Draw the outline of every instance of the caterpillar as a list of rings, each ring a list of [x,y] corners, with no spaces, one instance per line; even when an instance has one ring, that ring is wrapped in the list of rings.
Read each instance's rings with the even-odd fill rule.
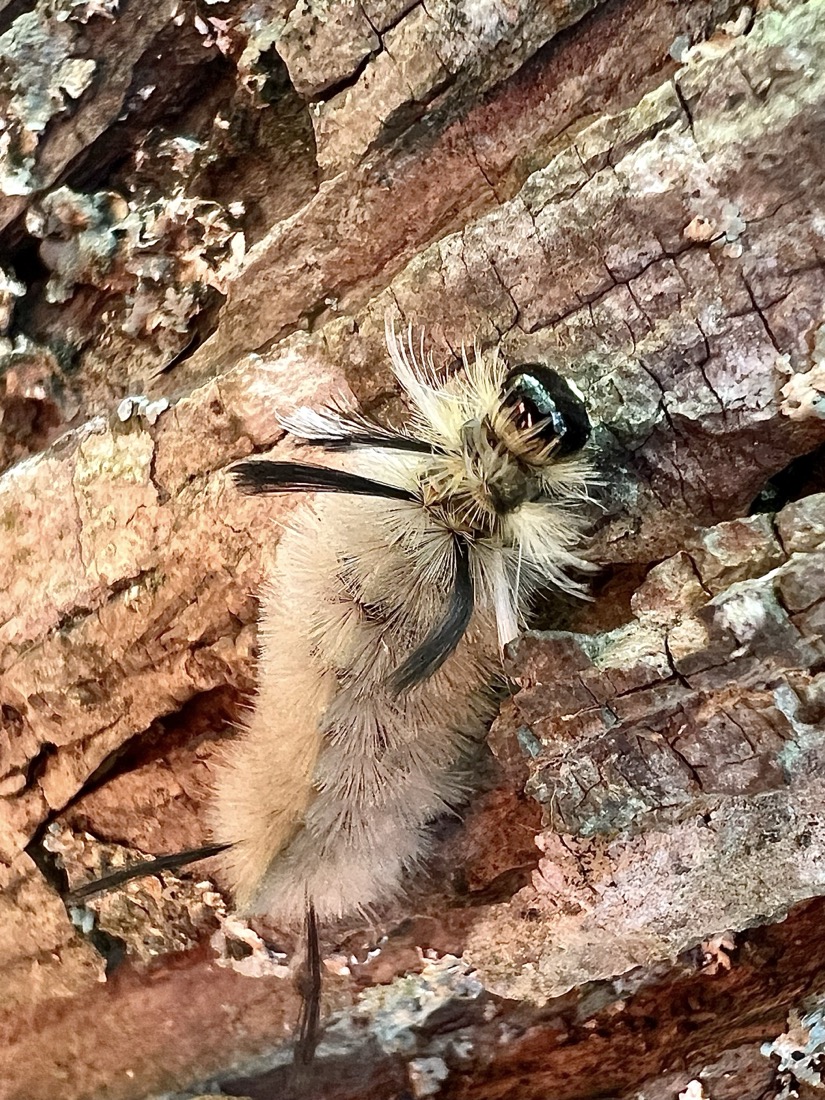
[[[591,567],[580,556],[592,470],[582,451],[591,431],[583,399],[559,373],[544,363],[508,364],[498,350],[463,350],[452,371],[437,371],[431,354],[388,322],[386,337],[391,366],[411,409],[408,424],[400,430],[340,409],[302,410],[280,421],[287,432],[315,448],[351,455],[346,469],[289,461],[249,458],[231,469],[238,488],[246,494],[313,493],[310,505],[296,511],[278,546],[275,565],[262,595],[258,694],[251,716],[219,770],[210,816],[213,844],[178,856],[178,864],[215,855],[241,914],[264,913],[286,926],[306,919],[314,990],[320,980],[316,924],[369,911],[397,894],[409,872],[426,860],[431,822],[467,799],[466,759],[493,715],[499,653],[516,635],[537,589],[549,585],[569,593],[584,593],[577,575]],[[79,897],[158,868],[156,860],[80,888]],[[304,1056],[311,1057],[318,1004],[303,1021]]]

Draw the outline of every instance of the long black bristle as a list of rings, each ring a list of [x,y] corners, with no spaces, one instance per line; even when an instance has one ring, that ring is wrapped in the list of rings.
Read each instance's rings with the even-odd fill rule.
[[[306,1067],[312,1062],[320,1039],[321,967],[321,958],[317,919],[314,904],[310,901],[307,906],[305,931],[306,941],[306,952],[303,966],[298,981],[298,986],[301,999],[301,1009],[298,1027],[298,1036],[294,1050],[293,1061],[296,1066]]]
[[[415,453],[428,454],[436,453],[435,448],[429,444],[411,437],[406,437],[399,435],[385,436],[371,433],[367,431],[358,431],[347,435],[333,436],[315,436],[307,442],[331,451],[345,451],[360,447],[397,450]]]
[[[169,854],[140,862],[78,887],[70,892],[66,900],[71,904],[115,888],[135,878],[151,876],[162,871],[174,871],[195,862],[209,858],[229,848],[229,843],[207,845],[199,848]]]
[[[410,490],[389,485],[349,472],[314,465],[266,460],[253,460],[239,463],[231,467],[231,473],[239,489],[247,494],[278,493],[301,491],[345,493],[414,502],[418,499]]]
[[[474,605],[474,589],[471,571],[468,546],[464,539],[455,537],[455,577],[449,605],[443,619],[437,623],[424,640],[390,677],[389,686],[396,695],[400,695],[436,672],[459,644],[472,616]]]
[[[439,449],[430,443],[380,424],[363,415],[345,415],[333,408],[326,410],[331,427],[329,434],[314,434],[305,440],[310,444],[334,451],[342,451],[362,447],[397,450],[422,454],[438,453]]]

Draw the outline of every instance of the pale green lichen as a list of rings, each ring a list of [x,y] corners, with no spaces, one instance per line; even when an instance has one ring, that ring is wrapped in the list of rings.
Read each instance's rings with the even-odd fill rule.
[[[791,1072],[797,1080],[821,1089],[825,1086],[822,1069],[825,1059],[825,998],[820,994],[806,999],[799,1009],[791,1009],[788,1018],[788,1029],[773,1041],[762,1045],[761,1052],[766,1057],[777,1056],[779,1072]]]
[[[446,1081],[449,1074],[449,1068],[443,1058],[436,1056],[413,1059],[408,1063],[408,1073],[414,1097],[418,1100],[437,1095],[441,1090],[442,1084]]]
[[[454,956],[446,955],[438,959],[427,962],[420,973],[398,978],[389,985],[369,987],[360,997],[358,1006],[330,1027],[324,1039],[334,1041],[347,1035],[361,1015],[370,1021],[370,1032],[386,1053],[412,1053],[419,1045],[418,1033],[432,1014],[449,1002],[474,1000],[483,992],[483,986],[467,966]]]
[[[11,321],[15,303],[17,298],[22,297],[26,289],[24,284],[0,266],[0,336],[4,336],[8,331]]]
[[[56,4],[48,11],[41,7],[20,15],[0,38],[0,191],[8,195],[28,195],[37,187],[35,167],[37,150],[47,125],[67,108],[69,101],[78,99],[91,84],[96,68],[95,60],[77,56],[75,31],[56,16],[64,5]]]
[[[61,22],[73,21],[85,24],[94,16],[98,16],[110,21],[115,20],[120,4],[120,0],[62,0],[55,14],[56,19]]]
[[[825,323],[819,325],[815,331],[810,365],[809,369],[792,374],[789,380],[783,387],[781,391],[783,399],[781,406],[782,412],[792,420],[802,420],[812,418],[825,419]]]
[[[112,265],[123,231],[124,221],[129,212],[128,203],[116,193],[104,192],[89,195],[77,193],[64,186],[51,192],[26,213],[26,226],[29,233],[41,240],[40,257],[52,273],[45,289],[45,299],[58,304],[70,298],[76,285],[102,285]]]
[[[810,724],[804,721],[801,715],[802,703],[799,697],[788,683],[780,683],[772,690],[773,698],[777,709],[787,720],[795,736],[785,742],[777,755],[777,761],[789,779],[811,767],[811,761],[815,758],[814,754],[821,750],[825,738],[820,723]],[[817,686],[818,676],[812,683]]]
[[[739,105],[727,104],[724,113],[716,112],[711,120],[697,123],[694,129],[698,143],[706,155],[747,145],[755,139],[765,138],[765,158],[772,156],[769,135],[785,127],[808,107],[817,110],[825,94],[825,0],[812,0],[784,12],[768,9],[759,14],[750,33],[742,37],[731,37],[725,49],[710,50],[699,48],[689,51],[686,65],[675,77],[683,98],[689,101],[703,92],[713,78],[712,67],[719,64],[729,52],[760,103],[756,107],[752,99],[744,98]]]
[[[139,194],[128,199],[114,192],[82,194],[63,186],[49,193],[31,207],[26,216],[27,231],[40,240],[40,257],[51,273],[44,292],[47,300],[58,304],[71,298],[79,286],[91,286],[110,292],[110,304],[103,321],[110,330],[157,347],[161,352],[175,354],[189,330],[190,320],[201,309],[208,287],[221,291],[240,263],[245,252],[245,237],[234,225],[243,207],[232,203],[228,209],[215,202],[185,195],[185,181],[191,168],[194,142],[165,143],[159,155],[171,157],[179,176],[170,194],[154,200]]]
[[[16,300],[25,294],[25,286],[0,266],[0,374],[4,369],[14,352],[14,344],[7,334],[11,326]]]

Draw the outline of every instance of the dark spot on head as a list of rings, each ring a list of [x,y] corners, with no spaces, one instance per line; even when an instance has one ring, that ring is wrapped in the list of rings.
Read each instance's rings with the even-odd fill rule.
[[[564,378],[557,372],[541,364],[525,364],[512,369],[505,379],[502,398],[504,406],[512,410],[512,415],[518,429],[527,432],[540,425],[535,437],[544,444],[556,443],[553,456],[564,457],[582,449],[590,434],[591,426],[584,403]]]

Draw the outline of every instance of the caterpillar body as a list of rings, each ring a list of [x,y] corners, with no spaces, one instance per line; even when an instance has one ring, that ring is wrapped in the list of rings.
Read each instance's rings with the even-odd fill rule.
[[[404,876],[427,852],[427,824],[463,799],[462,761],[493,713],[491,687],[499,649],[516,635],[520,616],[536,586],[549,582],[569,591],[579,590],[569,571],[586,568],[578,554],[588,470],[578,454],[590,430],[582,401],[556,372],[537,364],[509,370],[498,353],[464,355],[457,374],[440,381],[429,358],[389,330],[387,340],[393,369],[413,408],[408,432],[395,432],[360,418],[304,410],[282,423],[293,434],[322,447],[356,451],[356,473],[257,460],[236,466],[235,479],[245,492],[291,491],[301,486],[343,494],[319,496],[283,537],[263,601],[259,693],[251,721],[219,777],[213,816],[214,839],[227,847],[221,857],[240,911],[266,913],[284,922],[295,922],[311,902],[320,920],[332,920],[372,907],[397,893]]]
[[[534,592],[544,585],[583,595],[576,573],[592,568],[580,555],[593,471],[581,452],[591,430],[583,400],[555,370],[538,362],[509,366],[496,350],[464,352],[453,373],[436,373],[432,357],[388,326],[387,345],[393,370],[412,411],[405,430],[392,429],[359,415],[304,409],[281,423],[292,435],[322,449],[351,452],[349,469],[254,458],[232,467],[236,484],[246,493],[310,492],[316,494],[282,536],[262,600],[258,694],[250,720],[219,771],[211,817],[213,844],[127,868],[74,890],[75,901],[138,876],[216,856],[241,914],[264,913],[285,925],[307,917],[307,973],[297,1062],[310,1061],[317,1039],[320,961],[316,923],[362,913],[399,893],[406,874],[426,857],[430,822],[465,799],[467,752],[482,738],[494,708],[493,682],[502,648],[515,637]]]

